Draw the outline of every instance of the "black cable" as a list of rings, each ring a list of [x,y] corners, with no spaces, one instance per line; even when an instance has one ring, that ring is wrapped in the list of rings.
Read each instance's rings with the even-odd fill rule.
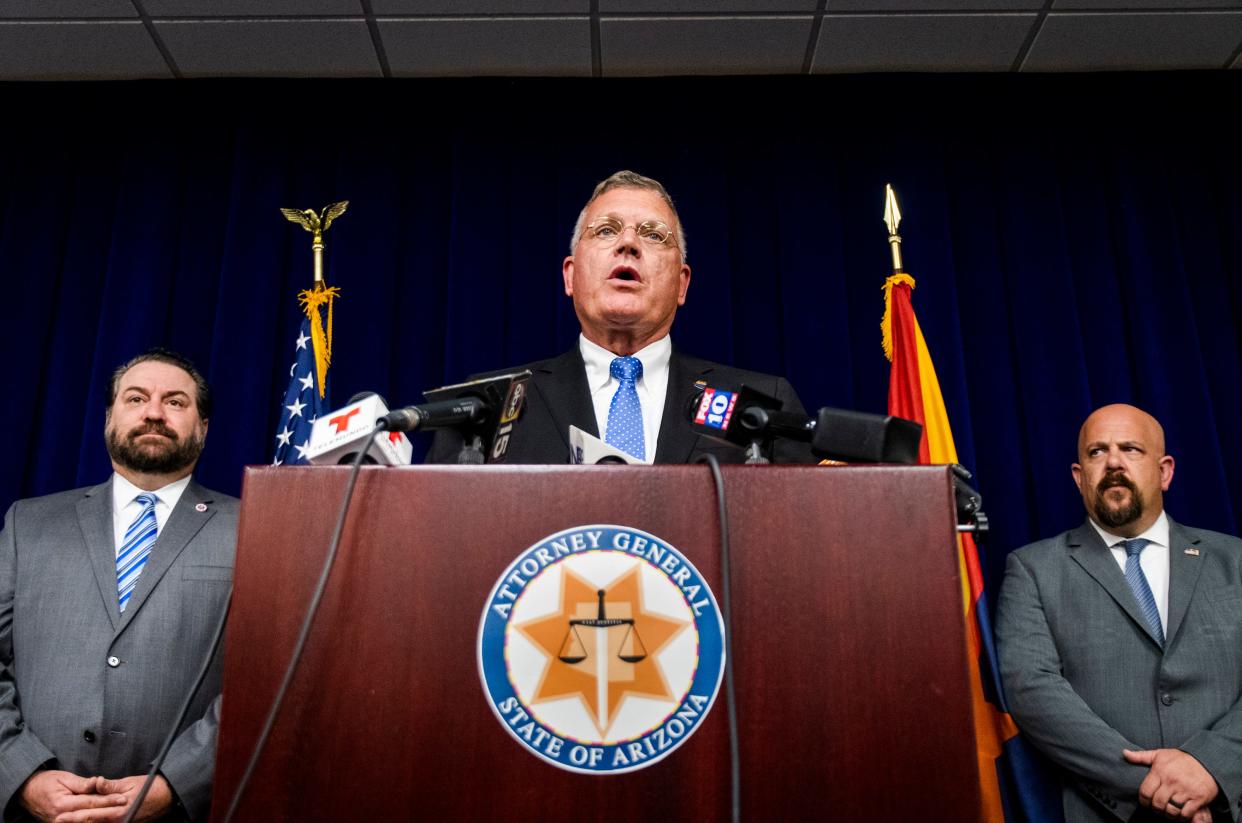
[[[228,810],[223,819],[224,823],[232,820],[255,769],[263,749],[271,732],[307,642],[314,618],[326,589],[328,580],[336,558],[357,479],[364,460],[377,436],[386,430],[377,426],[365,445],[358,453],[351,470],[334,533],[321,570],[317,585],[306,611],[299,636],[283,679],[265,721],[246,768],[234,792]]]
[[[194,700],[210,669],[212,661],[220,645],[231,605],[232,587],[230,586],[210,647],[194,683],[187,695],[174,722],[138,793],[126,814],[123,823],[132,823],[137,812],[141,807],[175,740]]]
[[[721,609],[724,625],[726,707],[730,747],[731,804],[731,820],[735,823],[741,823],[741,782],[740,753],[733,671],[731,592],[730,545],[724,482],[718,460],[714,455],[708,453],[700,456],[695,462],[708,464],[711,472],[717,496],[721,543],[720,561],[722,586]]]

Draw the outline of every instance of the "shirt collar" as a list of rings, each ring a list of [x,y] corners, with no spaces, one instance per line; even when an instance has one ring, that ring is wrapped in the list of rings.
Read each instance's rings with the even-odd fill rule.
[[[611,378],[610,368],[613,360],[618,356],[589,340],[585,336],[580,334],[579,345],[586,369],[589,390],[592,395],[605,386]],[[670,360],[672,348],[670,335],[666,335],[632,355],[642,362],[644,375],[657,373],[666,368]]]
[[[147,491],[137,487],[118,473],[114,473],[112,486],[113,506],[114,514],[120,514],[134,499],[138,495]],[[175,506],[191,479],[191,474],[153,491],[160,503],[168,505],[170,509]]]
[[[1127,538],[1108,532],[1091,519],[1089,521],[1106,545],[1111,548],[1128,539],[1146,539],[1152,544],[1164,547],[1169,547],[1169,523],[1166,513],[1162,510],[1154,523],[1147,530],[1133,538]]]

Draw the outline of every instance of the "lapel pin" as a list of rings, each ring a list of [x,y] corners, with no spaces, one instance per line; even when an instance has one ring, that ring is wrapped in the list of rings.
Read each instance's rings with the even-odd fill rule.
[[[1195,556],[1200,556],[1200,551],[1196,548],[1187,548],[1183,550],[1186,555]]]
[[[199,502],[201,503],[196,504],[195,509],[196,511],[201,513],[207,511],[207,504]]]

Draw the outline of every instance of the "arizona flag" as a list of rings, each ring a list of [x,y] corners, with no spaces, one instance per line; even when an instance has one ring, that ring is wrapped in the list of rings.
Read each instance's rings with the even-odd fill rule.
[[[987,821],[1042,821],[1060,819],[1059,803],[1039,771],[1005,706],[984,590],[984,583],[976,544],[971,534],[959,534],[959,565],[969,658],[978,664],[971,668],[973,717],[976,737],[982,807],[980,819]],[[888,413],[921,423],[924,428],[919,455],[920,464],[956,464],[958,460],[950,425],[932,360],[913,309],[911,295],[916,281],[903,271],[888,278],[884,284],[885,312],[882,323],[884,354],[891,362]]]

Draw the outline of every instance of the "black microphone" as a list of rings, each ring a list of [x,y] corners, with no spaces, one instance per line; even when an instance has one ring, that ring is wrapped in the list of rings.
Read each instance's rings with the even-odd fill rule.
[[[908,464],[917,463],[922,428],[920,424],[897,417],[823,407],[813,417],[782,410],[778,399],[743,384],[736,387],[705,386],[690,409],[692,428],[702,434],[756,452],[756,444],[765,444],[777,437],[809,443],[813,454],[821,458],[846,461]]]
[[[435,401],[410,406],[389,412],[377,421],[378,426],[388,431],[409,432],[477,424],[483,422],[491,412],[491,406],[482,398],[475,396],[464,396],[456,399]]]
[[[456,462],[462,464],[503,463],[518,419],[524,407],[527,384],[533,374],[528,370],[478,377],[466,382],[424,391],[426,402],[390,412],[377,420],[377,427],[393,432],[404,432],[452,429],[460,436],[461,445]]]

